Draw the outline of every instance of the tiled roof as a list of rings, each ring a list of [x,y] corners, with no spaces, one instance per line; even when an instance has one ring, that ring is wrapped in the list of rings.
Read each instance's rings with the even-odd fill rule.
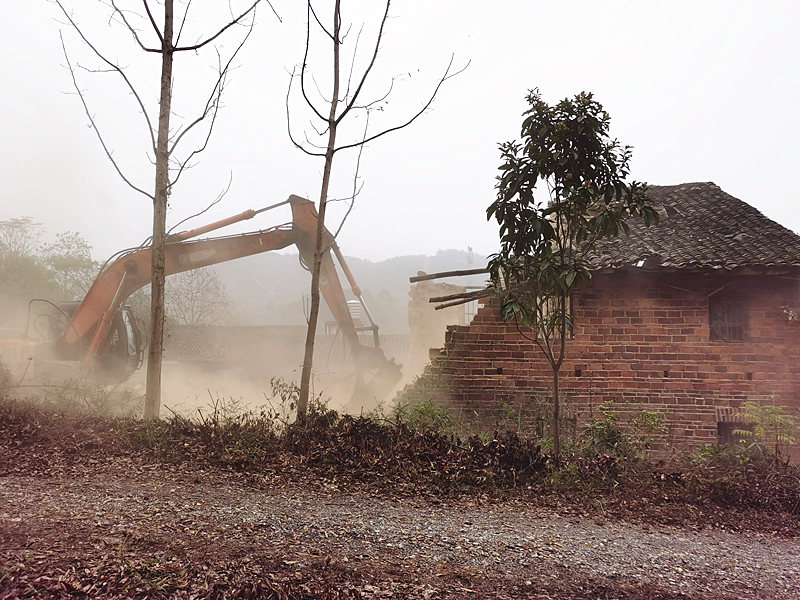
[[[753,207],[726,193],[713,183],[689,183],[673,186],[649,186],[649,194],[660,215],[658,226],[645,227],[640,219],[629,220],[630,235],[621,234],[617,238],[600,241],[591,260],[594,269],[616,269],[639,264],[646,269],[657,268],[685,269],[800,268],[800,236],[766,217]]]

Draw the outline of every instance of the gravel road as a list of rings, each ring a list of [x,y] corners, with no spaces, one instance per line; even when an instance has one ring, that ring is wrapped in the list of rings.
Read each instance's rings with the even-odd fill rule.
[[[588,516],[568,516],[518,500],[498,502],[464,500],[453,504],[418,498],[395,499],[366,490],[349,491],[330,484],[286,484],[254,483],[236,475],[173,467],[144,466],[127,472],[97,464],[92,471],[42,477],[13,474],[0,478],[0,562],[34,565],[50,577],[70,564],[91,565],[123,553],[128,561],[146,555],[165,564],[268,564],[292,571],[300,579],[327,567],[358,575],[362,597],[386,597],[399,581],[415,584],[406,597],[525,597],[552,598],[541,590],[599,581],[610,590],[614,585],[643,586],[662,594],[643,598],[800,598],[800,540],[757,533],[737,533],[710,526],[702,529],[636,524]]]

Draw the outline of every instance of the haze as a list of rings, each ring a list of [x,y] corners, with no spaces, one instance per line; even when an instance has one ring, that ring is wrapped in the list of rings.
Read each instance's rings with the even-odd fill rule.
[[[485,220],[485,209],[491,200],[498,161],[497,143],[517,137],[527,89],[537,87],[551,103],[582,90],[591,91],[612,115],[612,134],[634,148],[633,177],[658,185],[710,180],[794,231],[799,231],[798,193],[792,177],[800,160],[800,75],[796,29],[800,19],[800,4],[793,2],[512,2],[416,1],[395,2],[370,91],[378,95],[395,76],[395,89],[375,125],[401,122],[421,106],[453,54],[456,68],[472,61],[465,72],[445,84],[431,109],[409,128],[371,143],[363,155],[360,175],[364,188],[339,241],[346,254],[372,260],[470,246],[483,255],[496,251],[496,227]],[[65,230],[79,231],[93,244],[97,258],[139,243],[150,233],[150,203],[122,183],[106,159],[72,89],[58,37],[62,28],[71,57],[87,57],[74,33],[57,20],[57,6],[46,2],[7,3],[0,28],[1,74],[4,84],[1,158],[0,220],[29,215],[44,223],[50,236]],[[226,199],[193,225],[283,200],[291,193],[318,198],[321,163],[292,148],[286,133],[285,95],[291,68],[302,59],[305,13],[297,3],[275,1],[282,24],[263,6],[253,36],[238,60],[223,100],[224,106],[208,149],[176,188],[171,200],[170,225],[206,206],[233,177]],[[112,148],[141,187],[153,187],[143,121],[115,76],[80,73],[80,82]],[[158,76],[158,60],[125,55],[109,31],[104,3],[70,3],[89,36],[112,57],[120,57],[153,107]],[[198,108],[190,102],[206,96],[212,57],[182,56],[175,68],[175,91],[181,116],[189,118]],[[351,193],[353,154],[337,159],[334,198]],[[242,229],[262,228],[289,220],[288,212],[267,215]],[[217,22],[204,23],[206,9],[198,6],[193,23],[201,32],[216,29]],[[345,18],[356,19],[368,2],[344,2]],[[332,213],[334,226],[343,212]]]

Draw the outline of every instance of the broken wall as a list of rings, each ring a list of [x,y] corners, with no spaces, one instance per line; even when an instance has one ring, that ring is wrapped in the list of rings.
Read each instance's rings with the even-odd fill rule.
[[[430,298],[463,293],[468,289],[464,286],[430,281],[421,281],[411,285],[409,292],[408,315],[411,338],[411,353],[407,369],[408,373],[419,373],[428,362],[432,351],[436,352],[444,346],[446,333],[449,326],[466,325],[465,310],[464,304],[437,310],[434,304],[430,303]],[[425,275],[422,271],[417,275]]]
[[[560,374],[564,413],[575,418],[578,425],[600,415],[600,403],[611,401],[618,412],[633,412],[642,407],[666,414],[667,433],[658,439],[661,449],[692,449],[703,443],[715,443],[725,424],[736,420],[739,407],[747,400],[785,406],[800,424],[800,321],[791,318],[800,301],[798,277],[739,276],[712,272],[663,276],[645,273],[618,272],[597,275],[573,296],[574,330]],[[437,353],[414,386],[406,387],[399,399],[403,401],[432,398],[450,407],[458,415],[475,415],[488,427],[510,415],[522,421],[548,403],[553,383],[549,364],[534,343],[524,338],[514,324],[501,321],[496,298],[483,305],[470,325],[448,327],[444,349]],[[712,340],[709,319],[709,300],[722,289],[740,299],[747,315],[745,339],[740,341]]]

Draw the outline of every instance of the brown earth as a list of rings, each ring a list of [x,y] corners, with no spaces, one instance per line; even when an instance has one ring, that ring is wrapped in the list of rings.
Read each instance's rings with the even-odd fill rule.
[[[58,435],[25,436],[25,422],[0,426],[0,598],[510,598],[695,599],[800,598],[800,527],[796,520],[754,513],[700,509],[678,503],[570,499],[518,491],[489,495],[479,493],[442,497],[418,488],[356,483],[345,477],[322,479],[305,467],[268,474],[235,473],[198,460],[165,461],[147,450],[136,450],[111,421],[64,431]]]

